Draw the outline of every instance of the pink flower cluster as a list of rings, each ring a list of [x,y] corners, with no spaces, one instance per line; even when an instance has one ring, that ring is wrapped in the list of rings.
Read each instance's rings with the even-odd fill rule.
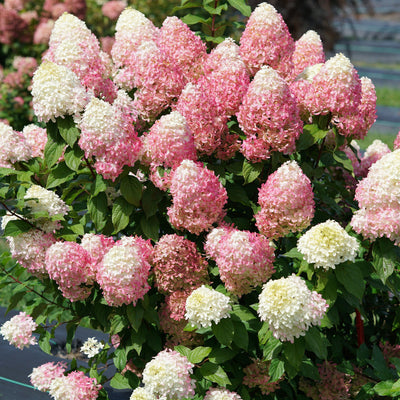
[[[101,385],[97,383],[95,378],[91,378],[84,375],[84,372],[80,371],[73,371],[66,375],[55,377],[50,384],[49,393],[53,398],[55,400],[96,400],[98,397],[98,393],[101,388]]]
[[[177,291],[190,291],[208,282],[207,262],[198,251],[195,243],[176,234],[163,235],[155,246],[152,254],[151,261],[156,280],[156,284],[160,292],[167,294],[172,294]]]
[[[316,382],[310,382],[301,378],[299,387],[306,395],[314,400],[345,400],[351,398],[350,390],[351,380],[350,376],[338,370],[336,364],[329,361],[324,361],[324,363],[318,365],[318,370],[320,377],[320,381]]]
[[[284,79],[280,77],[277,71],[267,66],[263,66],[256,74],[250,85],[237,114],[237,118],[241,128],[246,135],[241,150],[247,159],[255,162],[264,160],[269,158],[272,151],[277,151],[287,154],[294,152],[295,148],[295,141],[299,136],[303,126],[295,98],[291,92],[288,85]]]
[[[29,57],[24,57],[16,56],[13,61],[13,70],[4,76],[2,80],[2,83],[10,88],[22,88],[27,86],[29,81],[32,77],[34,72],[37,67],[37,62],[35,58]]]
[[[29,32],[28,22],[23,19],[18,13],[15,9],[9,7],[5,4],[0,4],[0,43],[6,44],[10,44],[15,41],[19,41],[23,43],[27,43],[31,40],[31,36]]]
[[[31,316],[23,312],[21,312],[4,323],[0,328],[0,335],[12,345],[21,350],[26,347],[37,344],[37,340],[32,334],[38,326],[34,321]]]
[[[168,214],[171,224],[178,229],[185,229],[194,234],[199,234],[210,229],[214,223],[220,222],[225,215],[224,206],[227,201],[227,194],[226,190],[219,181],[213,171],[209,170],[200,163],[196,163],[190,160],[184,160],[176,170],[172,173],[170,191],[172,198],[173,204],[168,210]]]
[[[290,34],[287,26],[282,17],[271,4],[261,3],[257,7],[252,13],[247,23],[240,40],[240,53],[250,72],[253,76],[264,65],[268,65],[278,71],[281,75],[285,77],[289,75],[293,67],[292,57],[295,47],[294,41]]]
[[[120,306],[123,304],[135,304],[150,288],[147,281],[149,276],[150,268],[149,260],[152,252],[152,247],[149,240],[146,241],[140,237],[124,237],[118,241],[105,254],[101,262],[97,267],[97,274],[96,278],[103,292],[104,297],[108,304],[114,306]]]
[[[284,379],[282,378],[277,381],[273,382],[270,381],[269,370],[270,363],[262,360],[257,359],[251,364],[250,364],[243,369],[245,375],[243,379],[243,384],[251,388],[258,387],[263,395],[268,395],[276,391],[279,387],[279,382]]]
[[[39,366],[40,367],[33,368],[32,372],[29,376],[31,382],[34,387],[38,390],[45,392],[49,391],[51,384],[54,379],[59,377],[63,377],[65,372],[67,368],[67,364],[64,362],[60,362],[56,363],[52,362],[48,362]]]
[[[241,296],[252,291],[256,287],[266,282],[272,275],[275,271],[273,264],[274,258],[274,251],[266,237],[253,232],[246,231],[242,231],[235,229],[224,229],[223,233],[220,228],[216,228],[216,235],[213,230],[208,236],[205,246],[207,254],[215,260],[218,267],[221,278],[228,290],[238,296]]]
[[[94,277],[91,266],[91,258],[88,252],[82,246],[77,243],[71,242],[56,242],[47,250],[45,259],[46,269],[50,278],[56,281],[64,297],[72,301],[83,300],[89,296]]]
[[[396,245],[400,245],[400,149],[385,155],[373,164],[370,168],[367,177],[362,180],[357,186],[355,194],[355,198],[358,202],[360,209],[355,212],[351,221],[351,225],[356,232],[361,234],[366,238],[373,240],[379,237],[386,237],[395,242]]]
[[[23,128],[22,133],[26,140],[26,143],[31,147],[32,157],[39,157],[44,158],[44,151],[47,141],[47,133],[46,129],[33,124],[29,124]]]
[[[90,102],[86,107],[79,125],[81,131],[81,135],[79,141],[79,145],[85,152],[86,157],[95,157],[95,170],[105,178],[115,180],[122,171],[124,165],[133,166],[136,161],[139,157],[141,146],[141,142],[137,135],[133,124],[136,119],[136,111],[130,98],[124,91],[120,90],[113,104],[93,97]]]
[[[117,20],[120,15],[127,5],[126,1],[116,0],[111,0],[113,1],[108,1],[103,4],[101,9],[103,14],[107,17],[112,20]]]
[[[393,144],[394,150],[396,150],[400,148],[400,130],[399,133],[398,133],[394,142],[394,146]]]
[[[315,206],[313,192],[309,178],[303,173],[301,169],[295,161],[288,161],[278,168],[274,173],[270,175],[265,183],[260,187],[258,201],[262,209],[255,216],[256,220],[256,224],[260,232],[269,238],[274,239],[284,236],[290,232],[296,232],[301,231],[309,226],[314,215],[314,210]]]
[[[0,121],[0,167],[12,168],[14,163],[21,161],[26,161],[31,158],[32,154],[31,149],[22,133],[17,131],[13,131],[12,127]]]

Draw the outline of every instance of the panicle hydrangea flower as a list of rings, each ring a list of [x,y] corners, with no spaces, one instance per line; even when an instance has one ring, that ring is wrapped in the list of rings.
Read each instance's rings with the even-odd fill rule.
[[[22,134],[25,138],[26,142],[31,149],[32,157],[39,157],[44,158],[44,149],[46,145],[47,141],[47,132],[45,128],[42,128],[34,124],[29,124],[23,128]]]
[[[208,93],[213,97],[220,112],[228,116],[234,115],[237,112],[250,83],[250,79],[244,63],[241,59],[234,60],[230,59],[227,63],[222,64],[211,72],[201,77],[198,82],[197,82],[203,92]]]
[[[263,290],[259,296],[259,304],[258,313],[261,320],[267,322],[275,338],[284,341],[294,342],[294,338],[304,336],[306,331],[313,325],[319,325],[328,307],[328,305],[321,295],[314,291],[310,291],[304,281],[299,277],[293,274],[290,277],[269,281],[263,286]]]
[[[79,124],[81,131],[81,135],[79,141],[79,145],[85,152],[86,157],[90,157],[94,156],[96,160],[94,165],[97,172],[107,179],[115,180],[122,171],[125,164],[132,167],[139,157],[141,146],[141,142],[136,133],[133,123],[136,119],[136,112],[134,108],[133,103],[125,91],[119,90],[116,99],[112,105],[105,101],[95,98],[92,99],[85,109],[81,120]]]
[[[117,20],[120,15],[127,6],[127,2],[126,1],[116,0],[110,0],[112,1],[108,1],[102,5],[102,13],[107,17],[112,20]]]
[[[310,180],[303,172],[295,161],[287,161],[272,174],[268,178],[259,190],[259,194],[258,201],[262,209],[255,215],[257,227],[261,233],[271,239],[275,239],[284,236],[290,232],[296,232],[301,231],[309,226],[314,215],[315,204]]]
[[[36,229],[32,229],[27,232],[22,233],[14,237],[7,237],[7,239],[10,249],[12,257],[16,259],[21,265],[28,270],[31,274],[40,278],[48,274],[45,265],[45,258],[46,250],[57,241],[51,233],[45,233]]]
[[[309,30],[298,39],[295,43],[295,48],[292,59],[293,61],[294,67],[291,75],[292,79],[296,78],[298,74],[302,73],[306,67],[325,62],[325,56],[321,39],[319,35],[314,30]]]
[[[356,232],[371,240],[384,236],[395,242],[396,245],[400,245],[400,149],[385,155],[370,167],[367,177],[362,180],[356,188],[355,197],[359,204],[360,209],[355,212],[351,221],[351,225]]]
[[[360,161],[359,163],[355,156],[351,158],[353,165],[354,173],[358,176],[362,177],[366,177],[371,166],[373,164],[380,159],[386,154],[388,154],[391,152],[390,148],[386,144],[381,141],[377,139],[373,141],[371,145],[368,146],[364,154],[360,157]]]
[[[227,116],[221,113],[213,96],[198,85],[189,82],[182,91],[177,103],[176,108],[185,118],[194,137],[195,145],[197,150],[200,154],[209,155],[216,153],[218,158],[224,159],[231,158],[237,150],[237,135],[233,135],[229,134],[227,126]]]
[[[58,363],[51,362],[43,364],[38,367],[34,368],[29,376],[31,382],[34,387],[38,390],[43,392],[47,392],[50,388],[51,383],[55,378],[62,377],[67,368],[67,364],[64,362],[56,362]]]
[[[242,400],[241,396],[238,393],[227,390],[229,389],[223,388],[210,388],[206,393],[204,399],[205,400]]]
[[[99,264],[102,260],[104,256],[115,243],[113,238],[100,234],[87,233],[83,235],[81,242],[81,246],[88,252],[92,259],[94,265]]]
[[[156,168],[160,166],[167,168],[177,168],[184,159],[193,160],[197,160],[196,150],[192,133],[184,117],[177,111],[172,111],[169,115],[164,115],[154,123],[148,134],[142,137],[143,144],[142,157],[142,162],[151,166],[151,173],[150,177],[155,185],[161,188],[168,186],[170,175],[165,171],[164,176],[160,177]]]
[[[146,241],[140,237],[122,237],[104,256],[102,262],[98,265],[97,272],[97,280],[103,291],[104,297],[109,305],[116,306],[120,306],[123,304],[131,304],[135,305],[137,301],[144,296],[150,288],[147,281],[150,270],[149,258],[152,251],[152,247],[149,240]]]
[[[115,42],[112,51],[112,57],[116,67],[120,68],[131,64],[134,59],[134,54],[141,43],[148,41],[156,41],[160,32],[146,16],[136,9],[130,7],[121,12],[116,24]]]
[[[276,71],[267,66],[263,66],[257,73],[250,85],[237,114],[237,118],[240,126],[246,136],[241,149],[246,158],[252,161],[261,161],[269,158],[272,151],[278,151],[288,155],[295,150],[295,141],[299,136],[303,126],[295,98],[291,92],[287,83]]]
[[[141,44],[135,53],[134,76],[133,85],[138,89],[135,93],[135,105],[139,112],[139,115],[145,120],[153,120],[165,109],[175,102],[180,95],[185,85],[185,83],[182,71],[157,47],[156,43],[152,41],[148,41]]]
[[[353,114],[343,116],[343,117],[334,118],[333,123],[337,125],[339,134],[346,136],[351,136],[355,139],[362,140],[367,134],[369,130],[376,120],[377,116],[376,109],[376,102],[377,98],[376,96],[375,87],[370,79],[365,77],[361,77],[361,99],[360,103]]]
[[[168,400],[177,400],[193,396],[195,384],[194,380],[189,377],[192,372],[193,364],[188,361],[187,358],[176,351],[167,349],[158,353],[151,361],[147,363],[143,371],[143,381],[144,387],[148,390],[157,398]]]
[[[48,45],[53,27],[54,27],[55,21],[51,19],[47,20],[44,20],[40,22],[39,23],[36,27],[33,38],[33,43],[36,44],[43,44]]]
[[[35,72],[32,81],[32,85],[33,109],[39,121],[47,122],[51,120],[55,123],[55,118],[70,115],[76,115],[83,111],[84,108],[89,100],[89,96],[76,74],[64,66],[53,63],[54,62],[44,61]]]
[[[308,263],[314,263],[316,267],[321,267],[327,270],[336,268],[335,266],[346,261],[354,261],[357,255],[359,248],[359,244],[356,238],[351,236],[342,228],[338,222],[331,220],[316,225],[309,230],[298,240],[297,247],[300,252]]]
[[[189,296],[186,301],[186,310],[185,317],[192,326],[203,327],[211,327],[212,323],[218,324],[221,319],[230,317],[229,313],[232,309],[231,302],[229,297],[213,289],[208,288],[203,285],[202,286],[194,290]]]
[[[351,376],[342,372],[337,369],[337,364],[325,360],[323,364],[318,364],[318,371],[320,376],[320,380],[316,382],[307,380],[302,377],[299,382],[299,389],[303,391],[310,398],[314,400],[344,400],[351,399],[350,387],[352,379]]]
[[[179,66],[185,78],[185,83],[196,80],[200,72],[202,62],[207,55],[206,48],[206,44],[183,22],[175,16],[165,18],[160,31],[157,43],[158,46],[161,50],[171,61],[173,63]]]
[[[251,364],[242,369],[245,375],[243,379],[243,384],[251,388],[259,388],[264,396],[274,392],[279,389],[279,382],[284,379],[281,377],[278,381],[270,382],[271,378],[269,372],[270,362],[263,361],[259,359],[257,359]]]
[[[208,74],[213,72],[215,70],[220,69],[221,65],[225,65],[231,62],[237,63],[238,62],[243,62],[240,53],[240,49],[239,47],[232,38],[229,37],[224,39],[224,41],[218,44],[207,56],[203,62],[203,66],[204,74]]]
[[[26,192],[24,196],[25,205],[30,208],[32,213],[48,213],[49,217],[59,215],[63,216],[67,214],[69,210],[69,206],[54,192],[46,189],[38,185],[32,185]]]
[[[156,284],[160,292],[170,294],[176,291],[186,290],[197,287],[204,283],[208,282],[208,276],[207,263],[198,251],[195,243],[176,234],[170,234],[162,236],[155,246],[152,255],[152,260],[153,270],[156,280]]]
[[[362,86],[361,81],[356,70],[348,58],[341,53],[339,53],[327,60],[316,75],[312,78],[312,82],[304,98],[305,106],[313,115],[333,113],[334,118],[357,114],[361,100]]]
[[[170,222],[176,229],[185,229],[192,233],[197,234],[210,229],[213,223],[220,222],[225,215],[224,206],[227,201],[227,194],[226,190],[219,181],[214,172],[191,160],[184,160],[176,170],[172,173],[170,190],[172,197],[173,205],[167,209]]]
[[[277,70],[283,77],[287,77],[290,73],[293,67],[292,57],[295,47],[294,41],[290,34],[287,26],[282,17],[272,5],[265,3],[260,3],[250,16],[240,40],[240,49],[241,55],[249,70],[251,75],[255,75],[258,70],[264,65],[268,65]]]
[[[0,167],[13,168],[13,164],[20,161],[26,161],[32,157],[32,151],[24,136],[19,132],[13,130],[12,127],[0,121]]]
[[[134,391],[133,391],[130,397],[130,400],[157,400],[157,397],[150,392],[150,391],[143,387],[138,386]]]
[[[394,141],[394,146],[393,144],[394,150],[396,150],[400,148],[400,130],[399,133],[397,135],[395,140]]]
[[[83,344],[80,349],[81,352],[85,354],[88,358],[92,358],[101,352],[101,351],[104,347],[104,344],[98,341],[96,338],[92,337],[93,338],[88,338]]]
[[[228,290],[238,296],[251,292],[253,288],[266,282],[272,275],[275,271],[273,266],[274,256],[274,251],[266,237],[252,232],[233,229],[221,236],[217,244],[218,250],[218,255],[214,258],[218,267],[221,278]],[[211,241],[216,237],[212,234]],[[205,248],[208,248],[207,242]]]
[[[83,371],[74,371],[65,376],[57,377],[50,383],[49,393],[53,398],[55,400],[96,400],[98,396],[98,393],[101,388],[101,385],[97,384],[95,378],[91,378],[84,375]]]
[[[49,45],[49,49],[44,55],[43,60],[52,62],[66,67],[75,73],[85,87],[92,90],[96,96],[100,96],[105,97],[108,101],[112,101],[116,95],[116,87],[108,77],[111,72],[106,63],[103,63],[99,42],[95,35],[88,29],[84,21],[73,15],[68,13],[63,13],[56,21],[50,37]]]
[[[0,328],[0,333],[3,337],[3,338],[9,342],[9,344],[21,350],[32,345],[37,344],[37,340],[32,334],[38,325],[34,321],[31,316],[23,312],[21,312],[4,323]]]
[[[87,298],[91,291],[91,287],[85,286],[93,284],[93,280],[91,262],[91,257],[85,249],[77,243],[71,242],[57,242],[47,249],[45,258],[46,268],[50,278],[56,281],[64,297],[72,301],[83,300]]]
[[[219,243],[222,237],[226,236],[229,233],[235,230],[233,226],[222,224],[218,227],[212,229],[208,234],[204,245],[204,249],[208,257],[215,259],[219,256]]]
[[[194,332],[188,332],[183,330],[187,324],[185,317],[185,308],[186,300],[190,293],[185,291],[177,291],[165,297],[165,302],[161,307],[159,312],[160,326],[163,331],[168,335],[168,342],[166,343],[166,347],[174,346],[179,344],[191,347],[196,343],[201,344],[202,340],[201,336]]]

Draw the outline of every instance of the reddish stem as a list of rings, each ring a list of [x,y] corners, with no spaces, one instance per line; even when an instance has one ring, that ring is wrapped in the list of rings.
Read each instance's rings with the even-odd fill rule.
[[[356,324],[357,338],[357,342],[359,348],[365,341],[364,328],[364,324],[359,310],[357,308],[356,311]]]

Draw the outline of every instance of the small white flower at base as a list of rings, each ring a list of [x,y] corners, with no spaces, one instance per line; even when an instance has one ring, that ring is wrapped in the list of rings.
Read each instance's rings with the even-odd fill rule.
[[[130,400],[156,400],[156,397],[149,391],[146,388],[142,387],[137,387],[132,393],[130,397]]]
[[[213,323],[218,324],[221,319],[229,317],[229,313],[232,309],[229,297],[213,289],[210,289],[203,285],[190,294],[186,301],[186,312],[185,317],[191,325],[199,327],[210,327]]]
[[[87,339],[81,348],[80,351],[86,355],[90,358],[94,357],[95,356],[100,353],[100,351],[104,348],[104,344],[103,344],[93,337]]]
[[[232,392],[224,388],[210,388],[207,392],[204,398],[204,400],[242,400],[242,399],[239,394],[235,393],[237,392]]]
[[[334,269],[336,265],[348,261],[354,261],[357,255],[359,249],[359,245],[357,239],[349,235],[336,221],[329,220],[313,227],[309,230],[298,240],[297,247],[299,251],[303,254],[305,260],[309,263],[314,263],[315,267],[321,267],[327,270]]]

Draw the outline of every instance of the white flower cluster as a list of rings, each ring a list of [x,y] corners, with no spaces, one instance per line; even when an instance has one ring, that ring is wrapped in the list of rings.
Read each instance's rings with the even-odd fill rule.
[[[130,400],[157,400],[156,398],[150,391],[143,387],[137,387],[132,393],[130,397]]]
[[[203,285],[192,292],[186,300],[186,312],[185,317],[191,325],[199,327],[210,327],[213,322],[218,324],[221,319],[229,317],[229,312],[232,310],[229,297],[213,289],[208,288]]]
[[[104,344],[98,341],[96,338],[92,337],[87,339],[82,346],[81,345],[80,351],[86,355],[88,356],[86,357],[92,358],[98,354],[99,354],[102,349],[104,348]]]
[[[4,323],[0,328],[0,335],[12,345],[22,350],[25,346],[26,347],[37,344],[37,340],[32,334],[37,327],[38,326],[32,318],[24,312],[20,312],[20,313]]]
[[[149,391],[152,395],[159,399],[170,400],[176,400],[194,396],[194,388],[195,384],[194,380],[189,377],[192,372],[193,365],[188,361],[186,357],[177,352],[167,349],[157,354],[151,361],[147,363],[143,372],[143,382],[145,389]],[[141,397],[145,399],[152,397]]]
[[[207,392],[204,398],[204,400],[242,400],[241,396],[235,392],[232,392],[224,388],[212,388],[207,391]]]
[[[308,263],[314,263],[316,267],[321,267],[325,269],[334,269],[336,265],[348,261],[354,261],[359,249],[359,245],[357,239],[349,235],[336,221],[329,220],[313,227],[309,230],[298,240],[297,247]]]
[[[258,313],[262,321],[266,321],[269,325],[269,327],[275,337],[283,341],[289,341],[293,343],[294,339],[304,335],[311,325],[318,325],[320,322],[328,307],[326,301],[316,292],[309,290],[305,282],[299,277],[294,274],[286,278],[282,278],[268,281],[264,286],[259,298],[259,304]]]
[[[52,62],[44,61],[36,71],[33,77],[32,84],[33,108],[36,115],[40,121],[48,122],[50,120],[55,121],[55,118],[67,115],[74,115],[79,113],[83,110],[89,99],[89,97],[75,73],[63,66],[58,65]]]
[[[47,212],[51,216],[59,215],[63,216],[69,212],[69,206],[65,204],[65,202],[54,192],[37,185],[32,185],[26,192],[24,198],[26,201],[26,206],[31,208],[32,213],[36,213]]]

